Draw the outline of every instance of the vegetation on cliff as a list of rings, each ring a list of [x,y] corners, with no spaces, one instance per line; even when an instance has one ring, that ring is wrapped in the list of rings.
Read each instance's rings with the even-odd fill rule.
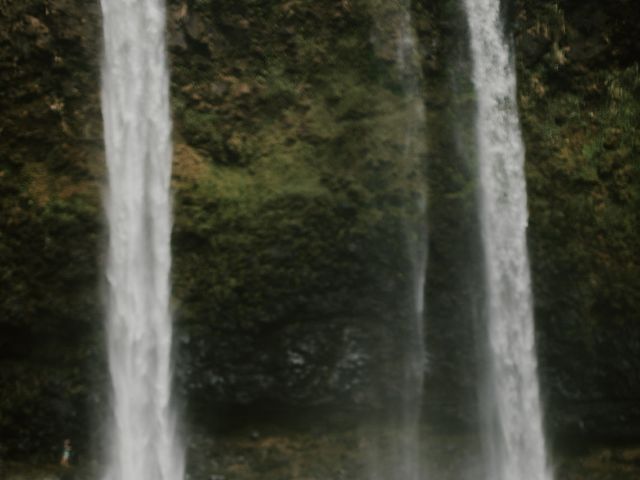
[[[605,5],[567,1],[533,6],[522,1],[518,6],[515,23],[520,79],[520,108],[527,151],[530,216],[530,244],[542,367],[549,391],[551,417],[556,425],[561,424],[577,433],[583,431],[619,436],[637,433],[637,401],[640,385],[636,373],[640,365],[640,330],[636,322],[640,307],[640,242],[637,233],[640,229],[640,145],[637,140],[640,121],[640,78],[638,49],[628,38],[637,28],[638,15],[629,2],[619,1]]]

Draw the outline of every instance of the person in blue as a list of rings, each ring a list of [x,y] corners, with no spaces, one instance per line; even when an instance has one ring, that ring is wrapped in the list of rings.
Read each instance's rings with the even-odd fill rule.
[[[72,445],[71,440],[67,438],[63,443],[63,449],[60,461],[60,465],[63,467],[63,471],[61,475],[61,480],[72,480],[74,477],[73,467],[74,455],[74,451]]]
[[[71,467],[71,458],[73,450],[70,439],[65,439],[63,443],[63,450],[62,455],[60,461],[60,465],[64,467]]]

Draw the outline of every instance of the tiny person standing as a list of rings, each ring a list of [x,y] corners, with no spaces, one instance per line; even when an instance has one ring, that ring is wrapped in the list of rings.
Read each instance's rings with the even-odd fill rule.
[[[60,480],[75,480],[75,474],[73,466],[75,459],[74,457],[75,453],[72,446],[70,439],[65,439],[63,445],[63,450],[62,455],[60,460],[60,464],[63,468],[60,476]]]
[[[63,452],[60,461],[60,465],[66,467],[71,467],[71,458],[73,450],[70,439],[65,439],[63,445]]]

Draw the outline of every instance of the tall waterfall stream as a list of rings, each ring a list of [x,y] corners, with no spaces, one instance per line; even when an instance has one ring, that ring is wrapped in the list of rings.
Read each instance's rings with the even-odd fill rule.
[[[490,362],[485,408],[487,423],[485,443],[489,459],[487,478],[493,480],[550,480],[552,476],[547,464],[538,382],[534,336],[532,299],[526,237],[528,217],[524,165],[524,151],[517,110],[515,69],[503,33],[499,0],[464,0],[470,32],[474,82],[477,94],[477,111],[476,128],[479,169],[480,211],[485,262],[485,277],[487,296],[488,337]]]
[[[171,367],[172,321],[170,310],[170,236],[172,227],[170,185],[172,155],[167,68],[165,54],[165,9],[163,0],[103,0],[104,53],[102,87],[102,104],[109,187],[104,196],[109,228],[107,277],[108,285],[108,352],[113,391],[114,420],[107,480],[180,480],[183,475],[183,454],[176,438],[175,421],[171,408]]]

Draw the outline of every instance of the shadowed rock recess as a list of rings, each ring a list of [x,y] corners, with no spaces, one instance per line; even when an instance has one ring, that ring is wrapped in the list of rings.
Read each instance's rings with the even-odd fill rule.
[[[174,133],[174,192],[173,269],[177,392],[190,441],[190,468],[195,478],[254,478],[247,464],[271,478],[299,478],[308,469],[319,478],[354,478],[362,468],[352,451],[366,447],[359,426],[399,401],[402,385],[396,376],[407,315],[411,278],[404,229],[418,221],[415,201],[426,173],[428,191],[429,259],[426,290],[428,366],[425,379],[424,422],[432,456],[448,442],[473,455],[477,408],[479,309],[482,304],[480,239],[475,212],[476,195],[472,121],[474,112],[466,24],[457,1],[413,1],[412,12],[420,50],[427,129],[421,167],[403,162],[406,91],[394,65],[394,40],[400,21],[382,0],[289,1],[173,0],[169,2],[169,45]],[[534,291],[539,372],[548,433],[559,462],[559,478],[576,478],[585,471],[626,474],[638,457],[634,450],[588,450],[640,440],[640,219],[640,164],[637,126],[640,122],[639,13],[633,1],[515,1],[504,6],[518,69],[520,115],[525,143],[530,216],[528,233]],[[0,458],[55,461],[61,437],[73,436],[84,459],[92,458],[90,432],[99,432],[108,397],[101,290],[105,235],[101,202],[104,162],[100,101],[101,21],[98,3],[77,0],[0,1],[0,328]],[[577,451],[588,459],[565,474],[562,458]],[[210,438],[213,432],[225,439],[216,447]]]

